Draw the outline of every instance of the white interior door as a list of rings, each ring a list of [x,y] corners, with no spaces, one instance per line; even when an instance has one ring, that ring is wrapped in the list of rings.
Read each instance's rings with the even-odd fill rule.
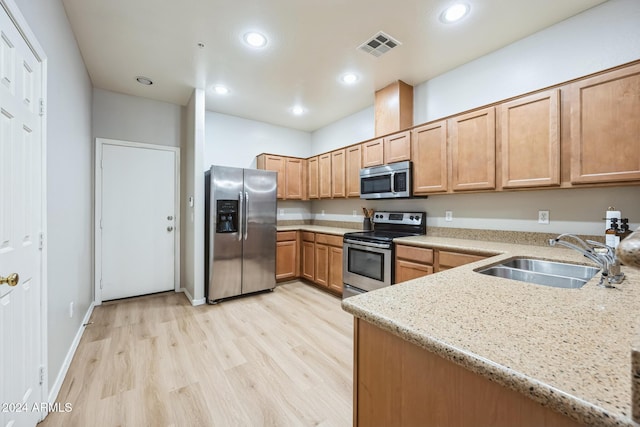
[[[175,209],[176,193],[176,149],[149,148],[140,143],[133,146],[106,143],[102,145],[101,234],[101,300],[110,300],[170,290],[174,289],[176,243],[175,239],[176,215]]]
[[[0,404],[0,426],[34,426],[42,414],[38,412],[39,402],[46,401],[40,379],[40,368],[43,363],[42,338],[42,255],[39,245],[43,214],[42,191],[42,140],[39,104],[42,93],[42,65],[36,58],[3,7],[0,5],[0,231],[0,319]],[[6,279],[14,273],[18,275],[18,281]]]

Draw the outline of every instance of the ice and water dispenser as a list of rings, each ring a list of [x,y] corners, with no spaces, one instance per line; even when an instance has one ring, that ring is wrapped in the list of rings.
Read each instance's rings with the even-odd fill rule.
[[[232,233],[238,231],[238,200],[218,200],[216,208],[216,233]]]

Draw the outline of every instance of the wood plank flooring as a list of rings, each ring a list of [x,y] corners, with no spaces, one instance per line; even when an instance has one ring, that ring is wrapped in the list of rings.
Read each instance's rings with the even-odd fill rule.
[[[70,413],[51,413],[40,426],[334,426],[349,426],[352,422],[352,369],[353,361],[352,316],[341,310],[339,299],[298,281],[279,285],[274,292],[231,300],[212,306],[192,307],[182,294],[169,293],[132,299],[96,307],[60,391],[56,402],[73,404]]]

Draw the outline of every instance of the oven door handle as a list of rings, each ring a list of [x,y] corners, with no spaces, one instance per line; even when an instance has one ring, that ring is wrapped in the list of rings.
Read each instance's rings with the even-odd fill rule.
[[[369,242],[365,242],[354,240],[348,239],[344,239],[344,243],[349,244],[353,244],[357,245],[361,247],[373,247],[383,249],[390,249],[392,245],[386,244],[382,244]]]

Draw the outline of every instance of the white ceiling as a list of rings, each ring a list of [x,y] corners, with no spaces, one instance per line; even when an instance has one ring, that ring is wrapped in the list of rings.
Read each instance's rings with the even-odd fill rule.
[[[312,131],[373,104],[375,91],[398,79],[416,85],[605,1],[601,0],[462,0],[471,5],[471,14],[456,24],[442,24],[437,17],[452,0],[179,0],[62,0],[93,84],[97,88],[178,104],[185,105],[196,87],[206,89],[206,109],[301,130]],[[399,40],[403,44],[378,58],[357,50],[358,45],[381,30]],[[242,36],[247,30],[259,30],[268,37],[268,45],[260,51],[243,45]],[[339,76],[346,71],[356,72],[362,77],[357,84],[348,87],[338,81]],[[225,84],[232,91],[225,96],[215,95],[211,89],[214,84]],[[295,104],[302,104],[308,111],[302,116],[293,116],[289,110]],[[151,86],[141,86],[134,78],[140,75],[150,77],[155,83]]]

